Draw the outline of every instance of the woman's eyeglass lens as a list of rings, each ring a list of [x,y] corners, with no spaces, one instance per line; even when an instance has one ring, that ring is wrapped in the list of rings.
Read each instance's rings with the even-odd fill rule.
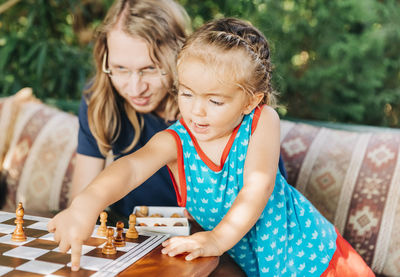
[[[128,69],[122,68],[117,68],[113,69],[107,68],[106,64],[107,62],[107,53],[106,51],[103,57],[102,70],[102,71],[115,81],[118,82],[123,83],[128,82],[134,72]],[[167,74],[159,69],[160,68],[154,67],[148,67],[137,71],[136,72],[136,73],[142,81],[150,81],[161,77],[166,75]]]

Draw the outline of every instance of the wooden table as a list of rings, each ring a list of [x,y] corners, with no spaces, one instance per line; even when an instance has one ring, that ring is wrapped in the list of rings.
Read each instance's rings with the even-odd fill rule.
[[[204,276],[221,277],[229,276],[230,277],[245,277],[246,275],[242,270],[227,253],[220,257],[203,257],[188,261],[184,260],[185,255],[181,255],[174,257],[170,257],[161,253],[162,246],[160,245],[141,259],[119,274],[118,276],[125,277],[140,277],[144,276],[149,277],[174,277],[189,276],[200,277]],[[191,232],[193,233],[201,231],[201,227],[195,222],[191,222]]]
[[[191,261],[187,261],[184,259],[185,255],[181,255],[174,257],[170,257],[161,253],[162,246],[160,245],[144,257],[122,272],[118,276],[132,277],[139,276],[153,277],[168,276],[176,277],[185,276],[209,276],[216,268],[219,261],[219,257],[206,257],[195,259]]]

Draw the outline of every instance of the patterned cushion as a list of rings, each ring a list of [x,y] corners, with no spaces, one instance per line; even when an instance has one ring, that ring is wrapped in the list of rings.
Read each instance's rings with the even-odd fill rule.
[[[376,272],[382,276],[400,276],[400,231],[400,179],[400,132],[366,132],[362,133],[330,129],[282,120],[281,129],[281,151],[288,174],[288,182],[296,187],[330,220]],[[20,201],[24,203],[26,213],[46,216],[67,206],[74,164],[77,141],[78,123],[77,117],[48,106],[37,101],[9,97],[0,99],[0,162],[7,175],[8,191],[4,210],[15,211],[16,203]]]
[[[4,157],[6,152],[8,141],[8,135],[9,135],[7,131],[5,131],[9,129],[10,123],[12,120],[11,118],[13,113],[12,112],[12,98],[10,97],[3,97],[5,98],[0,98],[0,131],[1,129],[0,136],[0,162],[4,160]]]
[[[27,101],[20,103],[17,115],[11,123],[12,127],[12,133],[8,148],[6,152],[2,166],[6,174],[8,190],[5,206],[3,210],[15,210],[16,202],[23,201],[26,213],[31,214],[50,215],[49,212],[65,208],[68,202],[69,188],[71,182],[77,141],[78,121],[76,116],[61,111],[36,101]],[[0,122],[5,118],[1,114]]]
[[[400,209],[400,132],[354,132],[331,129],[282,120],[281,127],[281,152],[288,174],[288,182],[294,186],[300,191],[332,222],[377,274],[384,276],[400,276]]]

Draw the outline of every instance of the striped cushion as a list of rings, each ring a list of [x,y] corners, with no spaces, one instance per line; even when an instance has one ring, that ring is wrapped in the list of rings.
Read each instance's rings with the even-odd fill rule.
[[[57,211],[66,207],[68,202],[69,188],[72,178],[75,154],[77,144],[78,122],[77,117],[48,106],[37,101],[20,103],[15,121],[11,122],[13,126],[11,139],[3,163],[3,169],[7,174],[7,181],[8,191],[6,201],[6,205],[3,210],[15,210],[16,202],[23,201],[26,213],[30,214],[51,215],[51,211]]]
[[[400,133],[390,132],[352,132],[325,128],[282,120],[281,127],[281,152],[288,174],[288,182],[294,186],[306,196],[339,230],[342,234],[362,256],[375,272],[387,276],[400,276],[400,209]]]

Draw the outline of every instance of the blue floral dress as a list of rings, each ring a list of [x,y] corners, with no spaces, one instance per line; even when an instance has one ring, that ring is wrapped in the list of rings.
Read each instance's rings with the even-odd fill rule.
[[[295,189],[287,183],[278,170],[274,189],[262,214],[250,231],[228,252],[233,258],[249,276],[319,276],[326,270],[335,251],[337,234],[335,228],[314,208],[312,204]],[[182,119],[169,127],[168,131],[174,135],[178,146],[178,159],[179,185],[181,189],[179,200],[181,206],[185,206],[198,223],[206,230],[212,230],[222,219],[233,203],[243,185],[243,171],[248,146],[252,133],[255,129],[261,108],[257,108],[250,114],[245,116],[241,124],[234,130],[222,156],[220,167],[215,165],[202,151]],[[177,181],[173,180],[177,192]]]

